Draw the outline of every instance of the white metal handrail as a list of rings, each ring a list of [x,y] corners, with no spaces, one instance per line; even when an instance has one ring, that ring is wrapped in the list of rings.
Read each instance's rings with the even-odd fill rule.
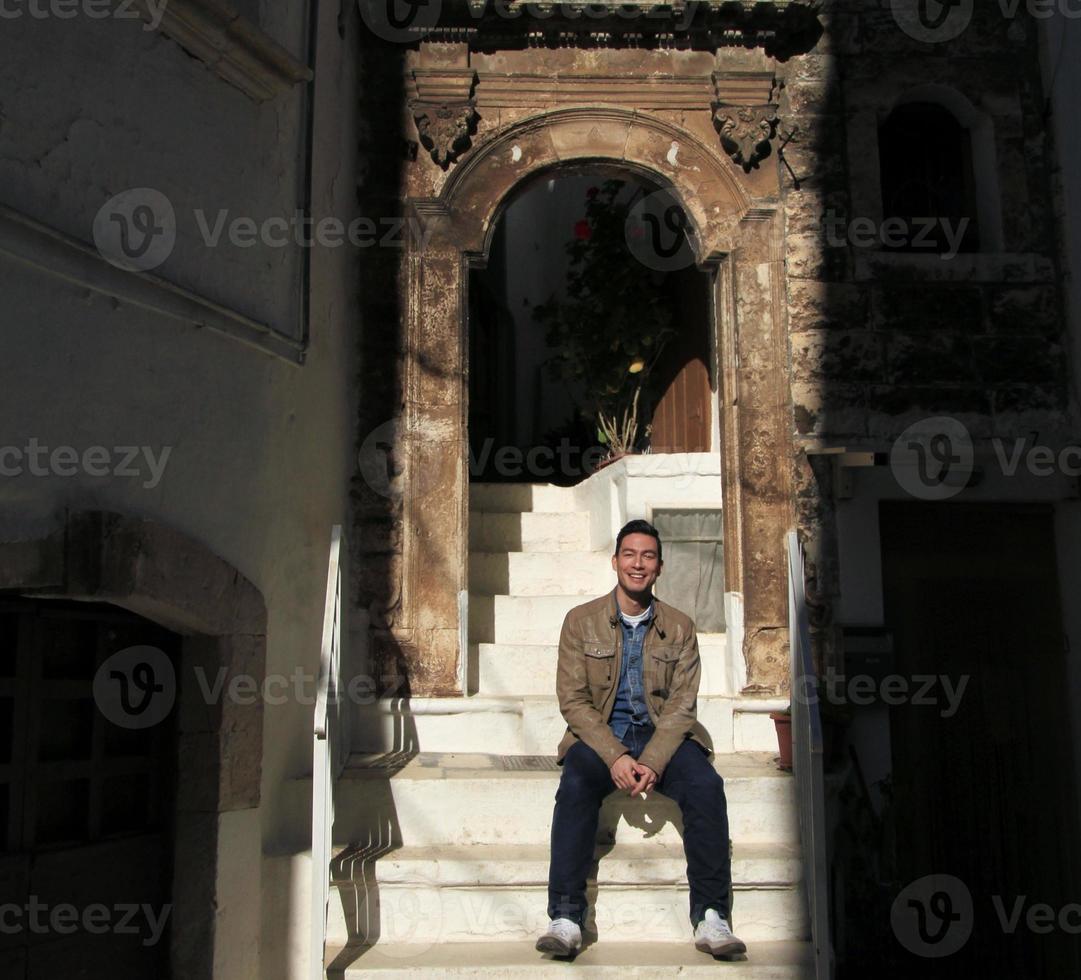
[[[325,980],[324,957],[327,913],[330,893],[330,867],[334,813],[333,784],[344,765],[346,753],[343,739],[346,735],[340,695],[342,684],[342,656],[344,613],[346,598],[346,557],[342,527],[336,524],[332,529],[320,656],[319,672],[313,731],[313,773],[311,871],[311,919],[310,980]]]
[[[815,973],[817,980],[831,980],[833,967],[829,925],[822,730],[818,704],[817,678],[813,660],[807,609],[803,550],[793,529],[787,535],[789,619],[791,658],[791,715],[793,746],[793,770],[797,791],[802,859],[815,953]]]

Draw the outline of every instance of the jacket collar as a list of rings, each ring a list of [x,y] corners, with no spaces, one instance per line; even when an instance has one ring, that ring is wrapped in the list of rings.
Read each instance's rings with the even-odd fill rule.
[[[654,627],[659,637],[663,640],[666,635],[663,625],[663,603],[654,595],[652,599],[653,615],[648,621],[648,625]],[[608,616],[610,625],[614,630],[619,624],[619,611],[616,596],[616,588],[609,593],[608,604]]]

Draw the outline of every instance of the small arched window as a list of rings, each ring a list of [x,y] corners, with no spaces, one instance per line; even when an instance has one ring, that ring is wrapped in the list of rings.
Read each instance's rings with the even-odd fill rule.
[[[879,138],[883,216],[883,241],[889,249],[912,252],[947,253],[978,251],[979,247],[976,188],[973,173],[971,136],[950,111],[934,103],[914,102],[897,106],[880,127]]]

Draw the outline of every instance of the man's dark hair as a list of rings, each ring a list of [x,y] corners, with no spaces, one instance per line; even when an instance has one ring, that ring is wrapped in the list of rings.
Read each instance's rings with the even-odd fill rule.
[[[623,526],[617,535],[614,554],[618,555],[623,539],[630,534],[640,533],[654,537],[657,542],[657,555],[659,560],[663,560],[661,539],[659,533],[655,527],[647,521],[642,519],[637,519],[629,522]]]

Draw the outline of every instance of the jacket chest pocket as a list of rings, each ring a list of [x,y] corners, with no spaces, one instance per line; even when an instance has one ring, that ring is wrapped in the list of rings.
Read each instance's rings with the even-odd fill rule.
[[[585,652],[587,679],[591,685],[605,685],[611,681],[615,655],[615,649],[595,646],[585,646]]]
[[[648,658],[648,663],[650,674],[647,686],[651,694],[665,698],[669,696],[675,670],[680,654],[679,648],[662,648],[651,651]]]

